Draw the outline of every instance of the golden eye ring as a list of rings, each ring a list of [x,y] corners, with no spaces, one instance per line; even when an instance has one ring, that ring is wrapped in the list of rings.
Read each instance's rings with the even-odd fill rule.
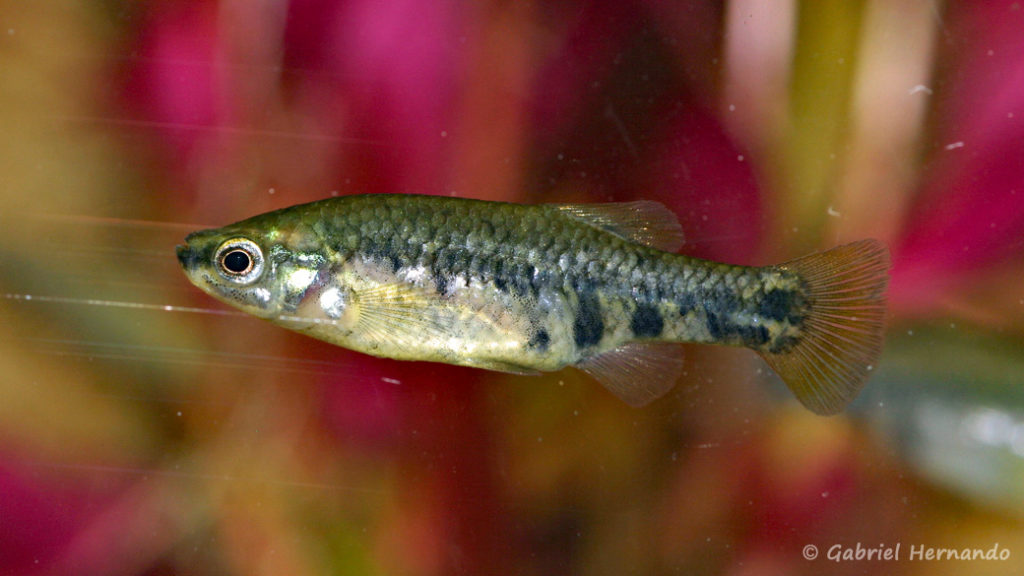
[[[215,253],[214,260],[215,266],[222,277],[232,282],[240,284],[247,284],[259,278],[262,273],[264,265],[264,259],[262,251],[256,243],[244,238],[233,238],[222,243]]]

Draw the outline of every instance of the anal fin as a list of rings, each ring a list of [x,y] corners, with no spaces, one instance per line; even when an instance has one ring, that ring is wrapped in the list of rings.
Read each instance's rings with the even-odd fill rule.
[[[667,393],[675,384],[682,371],[683,363],[682,348],[677,344],[642,342],[632,342],[582,361],[575,366],[590,375],[622,400],[634,407],[643,406]]]

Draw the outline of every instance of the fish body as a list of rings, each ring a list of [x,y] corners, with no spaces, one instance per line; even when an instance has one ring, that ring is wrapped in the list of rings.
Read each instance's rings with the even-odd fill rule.
[[[818,413],[836,413],[857,393],[881,350],[888,254],[878,241],[866,240],[776,266],[750,267],[709,262],[673,253],[683,242],[676,216],[655,202],[524,205],[442,197],[403,195],[365,195],[333,198],[267,213],[221,228],[193,233],[177,253],[189,280],[209,294],[244,311],[305,334],[364,353],[403,360],[427,360],[516,373],[533,373],[575,366],[587,372],[632,405],[642,405],[670,390],[682,367],[682,355],[675,343],[688,342],[745,346],[758,352],[774,367],[804,404]]]

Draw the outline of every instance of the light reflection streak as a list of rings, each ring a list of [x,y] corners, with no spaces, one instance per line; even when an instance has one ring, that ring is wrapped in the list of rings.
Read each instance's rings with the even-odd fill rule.
[[[10,300],[50,303],[97,306],[121,308],[151,310],[160,310],[172,312],[196,313],[229,316],[249,316],[244,313],[228,310],[181,306],[93,299],[12,293],[3,293],[2,298]]]
[[[160,361],[170,363],[199,365],[215,367],[261,369],[324,374],[346,367],[346,363],[247,353],[213,352],[203,350],[162,346],[155,346],[76,340],[31,338],[22,339],[37,345],[47,353],[58,356],[81,357],[117,360],[148,361]]]
[[[26,462],[26,465],[45,468],[126,475],[146,477],[171,478],[238,483],[262,484],[309,489],[330,490],[341,490],[366,493],[381,494],[387,494],[391,490],[383,488],[366,488],[333,483],[321,483],[243,476],[189,472],[168,467],[154,468],[128,467],[105,465],[71,463],[45,462]]]
[[[26,338],[20,339],[34,344],[45,353],[58,356],[134,361],[156,361],[178,364],[233,368],[267,369],[294,372],[326,374],[347,367],[346,363],[246,353],[216,352],[195,349],[66,339]],[[232,310],[145,303],[14,293],[5,293],[0,296],[4,299],[23,302],[95,306],[154,311],[204,314],[221,316],[253,318],[247,314]],[[296,323],[333,323],[337,321],[326,319],[314,319],[291,316],[282,316],[286,320]]]

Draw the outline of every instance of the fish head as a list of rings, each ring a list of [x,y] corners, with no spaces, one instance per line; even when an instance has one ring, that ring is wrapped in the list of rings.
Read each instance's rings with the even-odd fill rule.
[[[193,284],[216,299],[257,317],[273,320],[285,315],[316,281],[325,260],[318,254],[298,251],[281,241],[280,234],[266,233],[258,229],[237,225],[223,228],[198,231],[186,237],[185,244],[177,246],[177,256],[186,275]]]

